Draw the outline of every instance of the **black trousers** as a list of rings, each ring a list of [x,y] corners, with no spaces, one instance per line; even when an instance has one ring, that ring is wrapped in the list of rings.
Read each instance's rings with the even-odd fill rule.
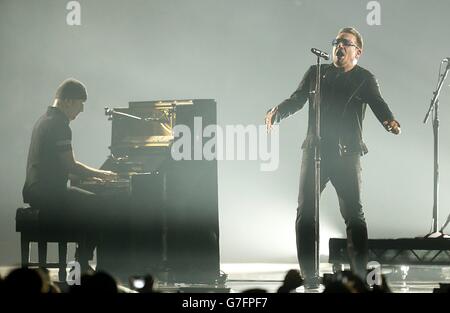
[[[83,270],[87,269],[88,260],[92,259],[94,250],[99,237],[98,224],[101,219],[101,202],[99,198],[96,194],[90,192],[76,187],[68,187],[67,189],[50,192],[45,192],[41,190],[36,190],[31,194],[30,204],[35,207],[39,208],[40,215],[39,218],[42,231],[55,231],[62,234],[67,233],[76,233],[80,238],[79,246],[77,250],[78,259]]]
[[[341,156],[336,153],[327,153],[326,151],[322,153],[321,168],[321,193],[329,181],[330,181],[334,187],[338,196],[340,211],[346,225],[347,241],[348,252],[351,260],[351,268],[353,272],[363,278],[366,272],[368,249],[367,244],[368,240],[367,227],[362,209],[361,198],[361,174],[360,155],[349,155]],[[305,278],[312,278],[314,274],[314,257],[315,234],[314,227],[315,223],[314,208],[315,175],[314,166],[314,150],[304,150],[302,160],[296,224],[296,231],[297,251],[298,259],[302,273]]]

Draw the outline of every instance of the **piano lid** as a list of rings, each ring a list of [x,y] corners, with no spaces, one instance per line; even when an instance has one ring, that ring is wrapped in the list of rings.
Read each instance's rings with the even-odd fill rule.
[[[175,100],[136,101],[129,102],[129,108],[119,108],[112,110],[106,109],[105,113],[110,116],[112,123],[112,133],[110,150],[112,154],[118,157],[144,154],[165,152],[170,147],[174,140],[173,131],[174,126],[178,124],[188,125],[190,128],[195,116],[202,116],[205,124],[214,124],[216,120],[216,102],[212,99],[181,99]],[[132,118],[126,114],[133,116],[138,118]]]
[[[119,156],[135,154],[139,150],[145,150],[155,148],[166,148],[170,146],[174,139],[173,130],[175,115],[175,107],[170,103],[165,103],[160,101],[143,102],[138,106],[132,106],[131,102],[129,108],[116,108],[113,110],[106,110],[112,121],[112,133],[110,150],[113,155]]]
[[[131,108],[135,108],[152,106],[156,108],[176,108],[176,106],[190,106],[194,105],[194,101],[192,100],[157,100],[153,101],[139,101],[129,102],[129,107]]]

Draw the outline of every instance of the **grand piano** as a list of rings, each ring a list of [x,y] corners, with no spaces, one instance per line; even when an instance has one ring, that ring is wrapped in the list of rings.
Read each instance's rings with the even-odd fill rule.
[[[101,168],[119,173],[118,179],[109,182],[83,181],[74,184],[84,189],[94,192],[100,196],[104,205],[97,213],[99,236],[97,248],[97,269],[104,270],[124,279],[132,275],[152,274],[160,280],[175,283],[214,283],[220,275],[217,167],[217,160],[194,160],[194,150],[191,149],[191,160],[173,160],[170,148],[178,138],[174,137],[173,128],[178,125],[186,125],[191,131],[191,144],[202,135],[203,129],[209,125],[216,125],[216,101],[208,99],[197,99],[193,100],[173,100],[130,102],[128,108],[104,109],[112,124],[112,131],[110,153]],[[202,117],[202,128],[194,127],[194,117]]]

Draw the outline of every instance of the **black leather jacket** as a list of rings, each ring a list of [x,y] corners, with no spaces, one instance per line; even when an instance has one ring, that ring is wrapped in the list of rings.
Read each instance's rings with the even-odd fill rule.
[[[321,70],[321,147],[329,151],[336,152],[342,155],[349,154],[366,154],[368,150],[362,138],[363,121],[367,103],[380,122],[390,121],[395,119],[387,104],[382,98],[376,78],[367,70],[357,65],[350,72],[344,72],[331,64],[323,64]],[[307,136],[302,145],[302,149],[313,148],[314,133],[315,111],[313,106],[316,70],[316,65],[312,65],[305,74],[296,91],[287,99],[277,106],[278,111],[276,118],[277,122],[293,114],[302,109],[308,98],[310,104]]]

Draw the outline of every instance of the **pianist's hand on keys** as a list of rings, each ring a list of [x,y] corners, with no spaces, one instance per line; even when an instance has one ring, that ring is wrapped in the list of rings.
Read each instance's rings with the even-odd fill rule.
[[[118,174],[110,171],[98,170],[97,170],[96,174],[94,177],[105,181],[109,181],[114,180],[118,178]]]

